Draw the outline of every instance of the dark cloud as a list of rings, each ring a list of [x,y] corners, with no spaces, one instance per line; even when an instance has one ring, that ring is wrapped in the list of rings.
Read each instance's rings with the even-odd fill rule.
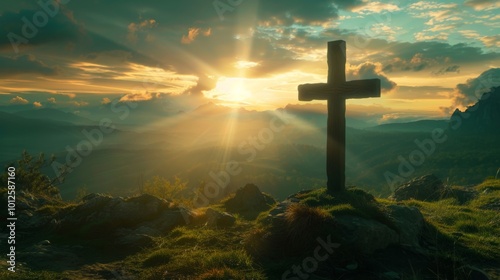
[[[495,7],[495,5],[499,5],[498,4],[497,0],[466,0],[465,3],[465,5],[472,7],[477,10],[482,10],[491,7]]]
[[[414,100],[421,99],[444,99],[448,100],[450,94],[453,90],[453,88],[449,88],[436,86],[403,86],[399,85],[396,92],[391,93],[391,98],[400,99]]]
[[[260,20],[267,21],[272,24],[273,23],[277,25],[291,25],[298,22],[302,24],[308,24],[323,23],[334,19],[338,17],[338,13],[337,9],[330,0],[318,0],[314,1],[300,0],[280,0],[278,1],[260,1],[259,8],[259,13],[258,15]]]
[[[28,46],[35,46],[50,43],[65,43],[73,41],[78,37],[81,30],[69,13],[63,12],[61,8],[58,13],[49,14],[39,7],[36,9],[31,10],[23,9],[16,12],[3,12],[0,16],[0,43],[0,50],[11,50],[16,53]]]
[[[339,9],[350,10],[367,5],[368,1],[358,0],[334,0],[335,3]]]
[[[217,80],[215,77],[211,77],[204,75],[203,75],[199,77],[199,78],[196,85],[187,89],[184,93],[185,94],[200,96],[202,96],[203,95],[203,91],[208,91],[216,87]]]
[[[468,106],[478,101],[481,97],[483,93],[488,92],[491,88],[496,86],[500,86],[500,68],[493,68],[484,72],[476,78],[471,79],[467,80],[465,84],[458,84],[455,90],[454,95],[454,104],[457,106]]]
[[[381,80],[381,87],[383,91],[390,91],[395,88],[397,84],[389,79],[387,76],[385,76],[381,70],[381,67],[375,64],[371,63],[364,63],[348,73],[348,80],[351,79],[355,80],[364,79],[370,79],[377,78]]]
[[[384,71],[388,72],[397,71],[413,71],[417,72],[432,68],[440,67],[444,64],[452,65],[450,70],[459,70],[454,66],[459,65],[485,62],[489,63],[492,61],[499,60],[500,54],[495,52],[490,52],[486,53],[480,48],[461,43],[453,45],[441,42],[417,42],[413,43],[403,42],[389,42],[382,40],[371,41],[367,41],[365,49],[373,51],[379,50],[379,52],[369,57],[370,60],[380,62],[384,64]],[[391,52],[391,56],[386,55]]]
[[[436,75],[443,75],[449,73],[460,73],[460,66],[458,65],[453,65],[445,67],[444,67],[433,73]]]
[[[13,58],[0,56],[0,77],[7,77],[19,75],[24,74],[34,74],[47,76],[50,75],[54,75],[58,73],[58,69],[55,67],[50,67],[41,61],[36,59],[33,55],[23,55]]]

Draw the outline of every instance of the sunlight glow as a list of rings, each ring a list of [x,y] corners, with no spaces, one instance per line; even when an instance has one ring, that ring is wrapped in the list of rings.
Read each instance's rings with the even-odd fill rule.
[[[255,67],[259,65],[259,63],[251,61],[247,61],[241,60],[235,63],[234,66],[239,69],[247,69]]]
[[[252,96],[247,84],[249,79],[241,78],[231,78],[223,77],[218,80],[216,87],[212,90],[205,92],[205,96],[211,98],[223,101],[237,102],[241,102],[248,101]]]

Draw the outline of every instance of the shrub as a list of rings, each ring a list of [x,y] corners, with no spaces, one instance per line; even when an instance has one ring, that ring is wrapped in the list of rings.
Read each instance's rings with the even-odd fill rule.
[[[59,197],[59,189],[55,186],[64,181],[64,177],[68,171],[68,166],[64,166],[58,173],[57,176],[51,178],[43,173],[42,169],[49,167],[55,160],[55,156],[52,156],[50,160],[46,160],[44,154],[40,153],[36,159],[25,150],[21,155],[21,159],[16,162],[9,165],[16,168],[15,174],[16,174],[16,190],[22,190],[36,194],[55,196]],[[0,178],[3,186],[7,186],[8,173],[4,172]]]
[[[152,179],[147,181],[141,186],[140,191],[141,194],[148,194],[167,200],[172,201],[176,203],[188,206],[192,206],[192,199],[187,193],[187,183],[189,182],[184,181],[177,177],[175,177],[173,182],[162,177],[158,176],[154,176]]]

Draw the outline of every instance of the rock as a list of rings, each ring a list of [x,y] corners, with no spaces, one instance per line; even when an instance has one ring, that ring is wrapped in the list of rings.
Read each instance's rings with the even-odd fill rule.
[[[420,247],[420,239],[421,235],[424,225],[424,218],[418,208],[414,207],[410,207],[398,205],[391,205],[387,207],[388,215],[391,220],[398,229],[399,237],[399,244],[416,248]]]
[[[490,279],[486,273],[480,269],[476,267],[468,265],[464,268],[466,273],[467,276],[468,274],[468,279],[473,280],[488,280]]]
[[[193,213],[189,210],[185,208],[181,207],[174,207],[167,210],[161,211],[157,218],[143,223],[143,225],[159,230],[161,232],[166,232],[177,226],[190,224],[193,218]]]
[[[232,225],[235,223],[236,219],[235,217],[226,212],[220,212],[211,208],[208,208],[205,214],[207,220],[206,225],[212,227],[227,227]]]
[[[336,216],[335,221],[339,228],[343,232],[341,236],[342,240],[338,242],[341,243],[343,247],[354,247],[362,254],[370,254],[379,249],[383,249],[392,244],[398,244],[399,240],[399,237],[397,233],[386,225],[374,220],[370,220],[352,215],[344,215],[340,216]]]
[[[39,241],[38,245],[46,246],[51,245],[51,242],[48,240],[44,240],[40,242]]]
[[[161,232],[171,229],[176,226],[188,223],[192,215],[189,211],[179,207],[173,207],[170,202],[147,194],[128,198],[115,197],[99,194],[90,194],[82,199],[82,203],[70,210],[62,217],[59,227],[61,231],[72,231],[85,229],[79,233],[85,236],[101,236],[121,228],[135,229],[144,226],[156,229]]]
[[[124,246],[128,248],[134,249],[138,249],[150,246],[154,244],[154,237],[158,236],[161,234],[158,230],[150,228],[145,226],[142,226],[134,230],[124,229],[120,229],[116,230],[116,240],[114,244]]]
[[[401,279],[401,277],[399,273],[392,271],[388,272],[386,272],[381,275],[381,279],[388,280],[394,280]]]
[[[42,228],[46,226],[51,224],[52,216],[47,214],[43,214],[35,211],[24,210],[19,212],[18,218],[18,222],[17,224],[20,230],[32,230]]]
[[[66,268],[74,266],[81,262],[80,258],[70,249],[64,246],[56,246],[45,242],[49,240],[45,240],[35,245],[31,246],[24,251],[19,251],[19,258],[28,263],[31,268],[40,269],[45,269],[50,266],[54,265],[56,263]]]
[[[445,192],[445,187],[441,180],[434,175],[430,174],[414,179],[409,182],[398,187],[394,192],[393,196],[391,197],[397,201],[413,199],[424,201],[433,201],[438,200],[442,197]]]
[[[352,270],[351,271],[358,269],[358,265],[359,266],[357,262],[354,261],[352,262],[345,266],[347,267],[344,267],[348,270]]]
[[[246,213],[258,213],[270,209],[276,202],[273,198],[268,195],[263,194],[258,187],[252,184],[247,184],[242,188],[238,189],[233,197],[227,200],[224,205],[228,211],[235,213],[245,214]]]

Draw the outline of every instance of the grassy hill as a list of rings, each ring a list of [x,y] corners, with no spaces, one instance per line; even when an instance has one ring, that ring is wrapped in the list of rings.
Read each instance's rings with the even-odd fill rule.
[[[18,250],[20,264],[17,273],[12,274],[6,270],[6,260],[2,261],[1,279],[219,279],[293,279],[295,267],[302,267],[302,273],[306,273],[309,279],[413,279],[479,279],[484,271],[492,279],[500,278],[500,217],[500,179],[488,179],[468,190],[478,193],[473,199],[462,203],[453,198],[431,202],[412,200],[397,202],[386,199],[377,199],[361,190],[351,189],[342,194],[328,194],[322,189],[298,192],[288,198],[296,204],[282,208],[284,203],[270,204],[268,210],[262,210],[250,215],[237,214],[227,201],[235,198],[234,194],[219,203],[192,211],[191,222],[160,233],[150,242],[132,250],[114,246],[111,231],[102,229],[100,234],[89,237],[87,224],[96,221],[97,217],[63,234],[48,228],[34,232],[19,233],[20,244]],[[357,221],[364,221],[376,228],[388,226],[383,232],[390,232],[396,225],[388,213],[402,207],[409,207],[422,213],[425,222],[418,246],[389,246],[366,255],[347,240],[339,239],[344,229],[339,225],[356,225]],[[48,213],[56,219],[89,204],[83,201],[63,202],[47,198],[45,203],[34,209],[32,213]],[[235,220],[228,225],[212,226],[206,219],[210,208],[231,213]],[[333,240],[339,240],[340,246],[325,258],[316,256],[320,236],[325,243],[329,234]],[[33,254],[42,254],[44,261],[40,263],[40,258]],[[42,253],[21,253],[29,250]],[[379,240],[387,237],[375,236]]]

